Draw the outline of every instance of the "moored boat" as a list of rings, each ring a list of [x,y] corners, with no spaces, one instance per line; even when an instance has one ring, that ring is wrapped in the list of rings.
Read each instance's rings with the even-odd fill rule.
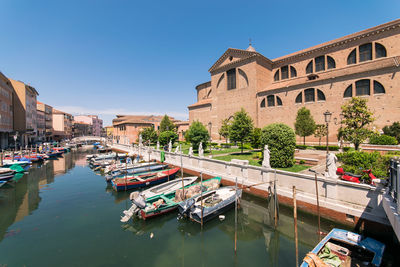
[[[232,186],[227,186],[229,187],[224,187],[198,195],[187,200],[179,204],[178,210],[180,214],[187,217],[196,222],[201,223],[203,220],[203,223],[208,221],[216,217],[222,213],[234,207],[236,199],[240,199],[243,191]]]
[[[132,176],[128,176],[124,178],[116,178],[111,181],[114,190],[119,191],[125,191],[138,188],[155,185],[159,184],[171,179],[174,179],[176,175],[180,168],[169,169],[160,171],[150,172]]]
[[[139,165],[132,168],[132,167],[128,170],[127,171],[128,175],[137,174],[145,172],[161,170],[166,168],[169,166],[165,164],[151,163],[140,163]],[[106,176],[106,181],[109,182],[113,179],[116,178],[124,178],[123,173],[127,173],[123,170],[119,170],[111,172],[111,175]]]
[[[380,266],[382,262],[383,252],[384,254],[385,244],[368,237],[364,238],[360,235],[346,230],[334,228],[329,234],[318,243],[313,250],[306,255],[300,267],[315,266]]]
[[[0,181],[0,187],[1,187],[7,183],[7,181]]]
[[[185,197],[182,196],[184,190],[180,189],[173,192],[166,194],[157,195],[146,199],[146,205],[141,207],[139,205],[140,210],[139,217],[145,220],[146,219],[167,213],[176,209],[181,202],[187,197],[199,196],[202,190],[204,195],[210,190],[214,190],[219,188],[221,177],[216,177],[203,182],[202,187],[199,183],[190,185],[185,187]]]

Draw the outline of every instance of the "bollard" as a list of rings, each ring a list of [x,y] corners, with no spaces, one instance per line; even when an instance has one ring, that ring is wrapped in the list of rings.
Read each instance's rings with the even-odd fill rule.
[[[296,194],[296,189],[294,185],[293,187],[293,203],[294,221],[294,229],[295,247],[295,252],[296,262],[296,266],[299,266],[298,261],[298,240],[297,223],[297,211]]]

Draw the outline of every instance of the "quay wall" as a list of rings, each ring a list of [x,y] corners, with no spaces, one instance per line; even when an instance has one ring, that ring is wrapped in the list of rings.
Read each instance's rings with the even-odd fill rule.
[[[263,197],[267,197],[274,186],[275,180],[279,202],[293,206],[292,195],[293,186],[296,186],[296,196],[298,208],[312,213],[317,213],[315,176],[311,175],[290,172],[224,161],[203,157],[192,156],[176,153],[165,152],[165,163],[176,166],[183,166],[184,172],[194,175],[198,175],[202,174],[205,179],[217,176],[221,177],[224,185],[233,185],[236,181],[241,186],[257,185],[243,190],[246,192]],[[317,183],[321,216],[332,220],[362,228],[372,226],[374,229],[377,224],[379,227],[386,226],[390,229],[390,224],[382,205],[382,201],[384,193],[384,188],[363,184],[357,184],[337,179],[333,179],[322,176],[317,176]],[[141,156],[146,160],[153,160],[160,161],[161,151],[154,149],[143,148],[121,145],[112,145],[112,149]]]

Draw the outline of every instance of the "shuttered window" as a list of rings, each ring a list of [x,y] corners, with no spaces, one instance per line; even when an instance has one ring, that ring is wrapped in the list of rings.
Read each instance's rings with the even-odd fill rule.
[[[236,69],[232,69],[227,71],[227,76],[228,90],[235,89],[236,87]]]

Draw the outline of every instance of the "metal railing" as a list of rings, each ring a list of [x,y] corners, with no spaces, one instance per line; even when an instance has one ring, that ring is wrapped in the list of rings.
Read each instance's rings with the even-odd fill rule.
[[[392,159],[390,160],[389,173],[389,193],[392,197],[395,203],[397,203],[397,212],[400,213],[400,202],[399,204],[400,196],[400,161],[397,159]]]

